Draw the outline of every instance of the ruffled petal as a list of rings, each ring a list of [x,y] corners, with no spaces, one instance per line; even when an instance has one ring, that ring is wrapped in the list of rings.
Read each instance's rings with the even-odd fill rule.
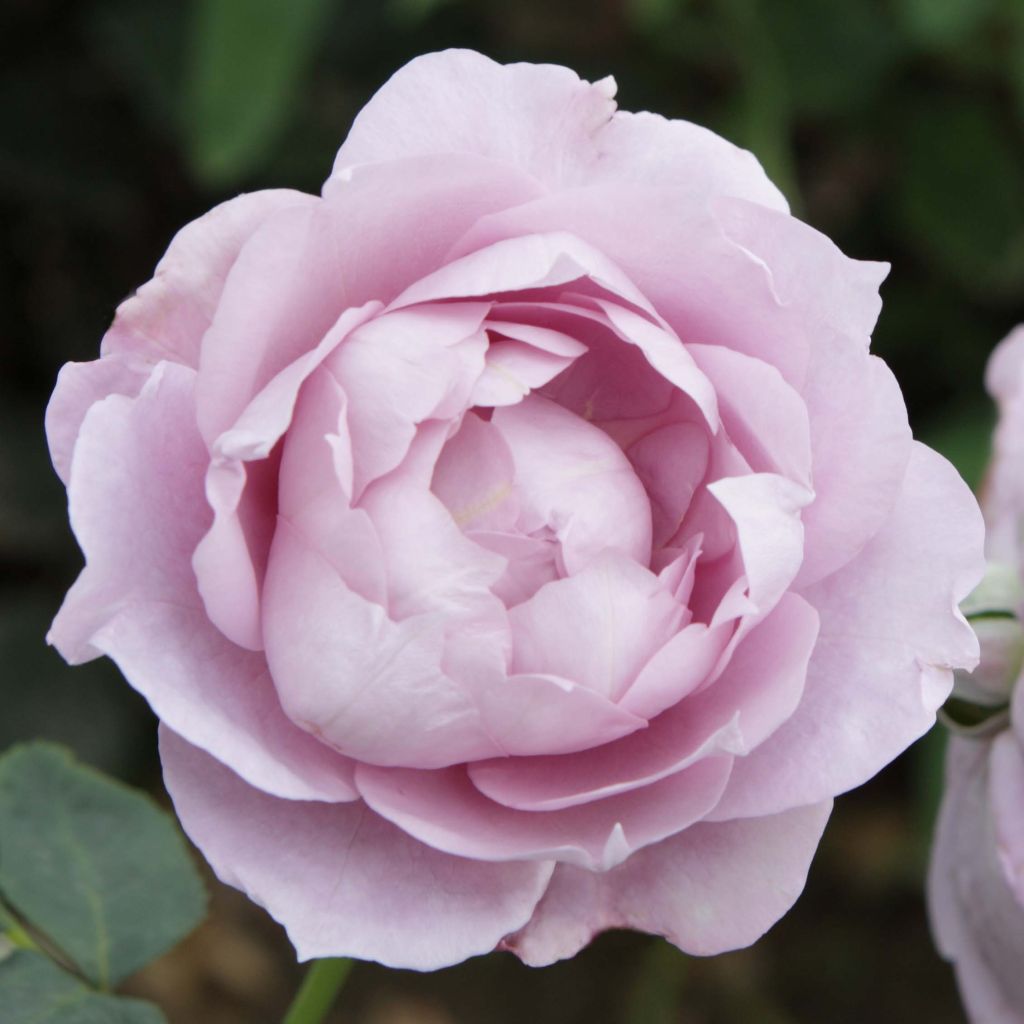
[[[469,766],[469,776],[480,790],[494,800],[515,808],[545,812],[636,790],[674,774],[715,753],[748,754],[787,719],[799,703],[818,629],[818,615],[806,602],[790,593],[741,643],[720,678],[651,721],[647,729],[605,747],[589,749],[567,757],[543,757],[481,761]]]
[[[161,363],[136,399],[114,396],[96,404],[85,418],[74,458],[69,491],[73,527],[86,557],[86,567],[67,597],[47,637],[69,661],[81,661],[105,652],[118,664],[128,681],[144,695],[160,718],[231,767],[250,782],[285,798],[319,800],[352,800],[351,764],[294,726],[282,712],[262,657],[238,648],[223,637],[207,620],[189,564],[190,554],[209,523],[203,499],[203,475],[208,455],[194,424],[193,371],[173,363]]]
[[[279,800],[249,785],[164,727],[160,733],[165,782],[183,826],[222,880],[244,892],[285,926],[300,960],[341,956],[377,961],[392,967],[434,970],[492,950],[505,935],[521,926],[530,916],[552,873],[550,862],[489,863],[452,857],[422,845],[383,820],[361,803],[339,805]]]
[[[132,355],[111,355],[94,361],[81,363],[67,362],[60,370],[54,390],[46,408],[45,427],[51,458],[58,476],[65,485],[69,484],[71,463],[76,442],[86,414],[95,403],[113,394],[135,398],[153,370],[152,364]]]
[[[471,153],[514,165],[550,186],[559,184],[582,159],[596,159],[595,133],[613,115],[615,84],[612,78],[593,84],[581,80],[570,69],[553,65],[517,64],[501,65],[474,51],[453,49],[420,56],[399,69],[360,112],[337,156],[328,189],[351,166],[418,154]]]
[[[613,928],[630,928],[661,935],[687,953],[710,956],[751,944],[789,910],[803,889],[810,863],[831,809],[831,801],[765,818],[719,823],[700,823],[635,854],[614,870],[601,874],[560,863],[545,894],[529,924],[502,944],[532,966],[542,966],[573,956],[598,933]]]
[[[961,995],[972,1020],[997,1024],[1021,1024],[1024,1020],[1024,977],[1019,966],[1024,962],[1024,907],[1009,884],[998,853],[996,831],[989,802],[992,744],[952,737],[947,754],[946,786],[936,829],[928,875],[928,907],[932,930],[941,953],[953,962]]]
[[[821,616],[821,635],[810,664],[806,693],[794,715],[764,744],[738,764],[728,791],[715,814],[724,817],[759,815],[815,801],[860,785],[933,725],[936,711],[951,691],[953,668],[971,669],[978,661],[977,639],[956,607],[983,576],[983,526],[976,502],[951,465],[931,450],[915,443],[899,500],[883,527],[849,566],[803,592]]]
[[[387,303],[411,283],[438,267],[453,242],[481,216],[535,196],[539,187],[520,172],[474,156],[424,157],[395,162],[341,183],[328,199],[271,215],[247,241],[230,271],[209,330],[202,342],[199,418],[202,434],[210,442],[229,428],[254,395],[281,370],[317,344],[344,310],[377,300]]]
[[[347,417],[354,462],[353,498],[357,500],[369,483],[394,469],[404,458],[415,435],[417,425],[428,417],[459,414],[469,404],[471,391],[484,368],[486,340],[480,328],[490,306],[485,303],[430,304],[383,314],[357,331],[330,358],[328,367],[349,399]]]
[[[806,406],[800,394],[788,384],[775,367],[762,361],[720,346],[690,345],[687,350],[714,387],[726,432],[754,471],[780,474],[812,490],[811,434]]]
[[[513,640],[512,667],[515,672],[555,674],[571,679],[617,702],[657,650],[679,631],[685,611],[654,574],[626,556],[610,550],[570,577],[545,584],[528,601],[510,610],[509,617]]]
[[[419,840],[445,852],[491,861],[554,859],[599,871],[609,870],[638,850],[694,824],[713,806],[728,779],[731,757],[717,756],[705,760],[639,792],[555,811],[533,813],[510,808],[488,800],[469,780],[463,768],[451,768],[441,772],[419,772],[362,765],[357,769],[357,786],[369,806]]]
[[[603,431],[539,395],[531,395],[519,404],[495,410],[492,421],[510,449],[515,464],[516,486],[521,505],[519,529],[528,534],[547,526],[561,542],[563,562],[568,573],[577,572],[608,550],[618,551],[643,566],[650,560],[652,521],[649,501],[625,454]]]
[[[262,190],[238,196],[219,205],[178,231],[149,281],[118,307],[113,324],[103,339],[103,354],[131,354],[149,361],[171,360],[195,368],[199,365],[201,343],[218,307],[226,279],[242,247],[269,217],[289,208],[309,208],[318,202],[317,197],[290,190]]]
[[[336,160],[332,179],[354,164],[391,159],[413,153],[472,152],[519,166],[552,189],[596,182],[624,183],[635,181],[664,184],[686,182],[696,204],[711,195],[738,195],[785,211],[786,202],[751,154],[690,122],[666,119],[653,114],[615,112],[615,83],[610,77],[593,84],[581,80],[570,69],[549,65],[515,64],[502,66],[475,52],[449,50],[417,58],[398,71],[379,91],[359,115]]]

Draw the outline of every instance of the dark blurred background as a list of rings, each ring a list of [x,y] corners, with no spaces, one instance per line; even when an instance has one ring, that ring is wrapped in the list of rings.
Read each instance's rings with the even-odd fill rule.
[[[827,233],[850,255],[892,262],[874,348],[897,372],[918,434],[953,458],[972,485],[980,479],[992,417],[980,380],[989,349],[1024,315],[1024,2],[1020,0],[365,0],[1,0],[0,27],[0,744],[41,735],[69,743],[85,760],[159,793],[153,719],[105,661],[70,670],[42,642],[46,627],[81,560],[67,526],[63,491],[50,470],[41,427],[44,405],[63,361],[92,359],[117,303],[146,279],[177,227],[237,192],[278,185],[317,191],[354,114],[389,73],[419,52],[468,45],[499,59],[564,62],[591,79],[614,73],[623,109],[649,109],[703,123],[756,152],[802,218]],[[533,972],[501,954],[427,977],[359,964],[333,1021],[366,1024],[719,1024],[962,1021],[950,971],[932,951],[921,893],[929,830],[941,780],[941,735],[932,734],[866,788],[841,800],[798,908],[752,949],[709,960],[689,959],[658,940],[621,933],[606,936],[571,963]],[[162,1004],[174,1024],[257,1024],[278,1020],[299,975],[280,930],[241,897],[214,887],[213,915],[191,939],[128,985]]]

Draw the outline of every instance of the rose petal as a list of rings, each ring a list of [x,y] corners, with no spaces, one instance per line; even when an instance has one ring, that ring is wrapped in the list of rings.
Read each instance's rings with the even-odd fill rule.
[[[48,638],[69,661],[82,661],[103,652],[115,660],[130,683],[144,695],[159,717],[256,785],[288,799],[351,800],[351,765],[293,725],[284,715],[268,676],[264,658],[234,646],[208,623],[188,560],[209,521],[203,498],[203,473],[208,455],[194,424],[193,371],[176,364],[161,363],[136,399],[114,396],[94,405],[84,421],[75,453],[69,490],[72,522],[88,563],[55,619]]]
[[[529,534],[548,526],[562,543],[562,555],[567,571],[576,572],[607,550],[617,550],[644,566],[649,561],[651,548],[651,516],[648,498],[623,452],[604,432],[539,395],[530,395],[517,405],[496,409],[491,421],[509,446],[515,463],[516,484],[521,506],[520,529]]]
[[[651,502],[653,539],[654,548],[659,548],[676,534],[686,515],[695,494],[705,478],[710,456],[710,447],[706,430],[701,426],[686,422],[677,422],[658,428],[644,435],[627,449],[627,455]]]
[[[785,200],[767,178],[754,157],[711,132],[690,123],[647,114],[614,113],[615,80],[607,78],[590,85],[567,68],[548,65],[514,64],[503,66],[468,50],[450,50],[416,58],[396,73],[361,112],[336,160],[333,178],[354,164],[391,159],[409,153],[473,152],[518,165],[550,187],[565,187],[594,181],[675,183],[686,181],[696,200],[720,193],[745,196],[757,202],[786,209]]]
[[[469,775],[479,789],[494,800],[515,808],[541,811],[560,808],[642,788],[717,752],[748,754],[792,714],[803,692],[808,662],[817,637],[818,619],[813,609],[801,599],[789,593],[769,616],[749,633],[715,683],[652,720],[646,730],[604,747],[587,750],[568,757],[539,757],[517,760],[499,759],[470,764]]]
[[[357,769],[357,786],[370,807],[411,835],[436,849],[481,860],[556,860],[607,871],[638,850],[693,824],[714,804],[726,783],[731,759],[720,756],[706,759],[683,772],[624,797],[612,798],[555,812],[535,813],[517,810],[490,801],[471,784],[462,767],[427,773],[362,765]]]
[[[778,473],[811,490],[811,441],[807,410],[802,398],[784,379],[775,367],[762,361],[720,346],[690,345],[688,351],[715,389],[725,430],[755,471]]]
[[[327,200],[273,215],[248,240],[230,272],[209,331],[203,338],[199,403],[202,434],[210,441],[230,426],[250,399],[279,371],[316,345],[343,310],[377,300],[387,303],[412,282],[437,267],[453,242],[480,216],[537,195],[540,187],[516,169],[467,155],[417,158],[394,162],[340,184]]]
[[[512,456],[500,432],[490,423],[475,415],[466,415],[458,431],[446,444],[435,466],[430,488],[448,509],[456,524],[465,531],[503,531],[513,527],[519,514],[519,503],[514,484],[515,471]]]
[[[545,584],[528,601],[510,610],[509,615],[513,643],[512,670],[525,673],[550,673],[571,679],[617,702],[657,650],[679,631],[685,611],[652,573],[624,555],[609,551],[570,577]]]
[[[999,420],[993,436],[993,456],[984,487],[984,509],[988,530],[986,549],[991,559],[1018,565],[1022,564],[1019,516],[1024,504],[1024,478],[1019,470],[1024,454],[1024,391],[1021,387],[1021,378],[1024,371],[1024,324],[1010,333],[993,352],[986,369],[986,388],[999,405]]]
[[[504,572],[506,560],[468,539],[441,500],[422,483],[418,461],[431,462],[427,449],[433,447],[429,432],[421,431],[405,464],[370,486],[359,503],[370,519],[380,540],[387,580],[387,611],[396,621],[422,612],[448,615],[450,628],[457,629],[457,621],[473,615],[504,610],[489,588]],[[432,477],[436,463],[427,469]]]
[[[487,350],[485,370],[474,388],[470,401],[473,406],[500,406],[516,404],[534,389],[542,387],[572,364],[572,358],[541,351],[528,344],[505,339],[491,340]]]
[[[997,853],[1007,882],[1011,887],[1021,908],[1020,927],[1024,937],[1024,822],[1022,822],[1021,809],[1024,805],[1024,760],[1017,735],[1008,730],[999,735],[993,743],[990,764],[990,778],[989,797],[993,820]]]
[[[507,756],[518,756],[573,753],[609,743],[646,727],[647,722],[589,687],[555,675],[534,673],[510,675],[507,679],[490,679],[476,692],[476,701],[488,732]]]
[[[564,231],[555,230],[547,233],[525,233],[499,240],[483,248],[478,247],[464,255],[453,254],[441,267],[412,284],[390,304],[392,309],[451,298],[473,298],[551,287],[589,279],[602,289],[625,300],[651,316],[655,316],[651,304],[622,271],[599,250]]]
[[[1016,1024],[1024,1019],[1024,976],[1019,968],[1024,956],[1024,909],[1008,883],[997,853],[995,829],[989,804],[989,769],[991,743],[951,738],[947,755],[946,787],[938,820],[928,875],[928,907],[932,930],[941,954],[953,961],[964,1005],[973,1020]]]
[[[419,56],[397,71],[360,112],[337,156],[327,188],[352,165],[389,160],[413,154],[471,153],[513,164],[547,184],[557,184],[584,153],[596,153],[592,134],[613,115],[615,83],[609,78],[592,85],[567,68],[552,65],[514,64],[503,66],[476,52],[455,49]]]
[[[831,809],[831,801],[770,817],[718,823],[700,823],[637,853],[612,871],[600,874],[560,863],[530,923],[502,944],[532,966],[543,966],[574,955],[598,933],[611,928],[631,928],[662,935],[686,952],[697,955],[713,955],[751,944],[789,910],[804,887],[808,868]]]
[[[264,590],[263,625],[267,656],[274,682],[286,712],[296,722],[348,756],[369,762],[431,768],[504,752],[484,731],[471,694],[442,671],[446,615],[413,616],[400,623],[390,620],[382,606],[371,603],[348,587],[330,563],[285,520],[280,520],[274,537]]]
[[[744,476],[723,478],[708,484],[707,489],[726,511],[735,524],[739,559],[738,569],[747,579],[747,596],[759,615],[764,615],[775,605],[798,572],[803,554],[803,530],[800,511],[813,500],[813,495],[804,488],[785,477],[769,473],[754,473]],[[715,621],[723,621],[724,615],[716,614]]]
[[[387,600],[385,564],[380,541],[369,517],[364,510],[351,507],[352,477],[346,413],[347,399],[333,375],[324,367],[312,374],[303,386],[296,408],[295,417],[285,440],[279,479],[278,512],[323,555],[349,587],[366,600],[385,605]]]
[[[715,814],[724,817],[759,815],[814,801],[861,784],[928,729],[952,686],[952,668],[971,668],[978,661],[977,640],[956,607],[983,575],[982,524],[974,498],[950,465],[933,451],[915,443],[900,498],[887,522],[850,565],[803,592],[821,616],[821,635],[808,672],[807,690],[795,714],[766,742],[738,764],[729,788]]]
[[[160,733],[165,782],[183,826],[222,880],[244,891],[286,927],[300,960],[339,956],[375,960],[392,967],[434,970],[492,950],[501,938],[527,921],[551,875],[552,865],[541,862],[495,864],[447,856],[420,844],[378,817],[363,804],[331,805],[279,800],[251,787],[164,727]]]
[[[811,358],[803,391],[810,419],[815,500],[803,513],[805,528],[805,557],[796,585],[804,588],[850,562],[892,514],[911,453],[912,439],[902,395],[893,374],[881,360],[865,354],[856,340],[834,338],[832,344],[822,344]],[[859,509],[856,517],[849,516],[851,507]]]
[[[153,369],[151,364],[137,357],[128,355],[111,355],[101,359],[83,363],[67,362],[60,370],[54,390],[46,408],[45,427],[51,458],[58,476],[65,485],[69,484],[71,463],[76,442],[86,414],[95,403],[113,394],[134,398],[142,388]]]
[[[276,512],[278,459],[267,459],[273,447],[289,427],[301,385],[345,338],[381,308],[376,302],[362,307],[345,311],[319,343],[277,374],[248,404],[233,425],[215,440],[206,480],[206,498],[214,512],[214,522],[193,553],[192,563],[209,618],[232,642],[252,650],[262,650],[259,599]]]
[[[769,179],[753,154],[736,146],[708,129],[684,120],[665,118],[655,113],[618,111],[599,132],[600,159],[590,165],[579,184],[618,183],[675,186],[685,182],[695,204],[715,195],[737,196],[785,212],[789,206],[782,194]]]
[[[150,280],[118,307],[113,324],[103,339],[103,354],[133,354],[152,362],[169,359],[197,369],[200,359],[200,343],[216,312],[226,278],[246,241],[271,217],[285,209],[310,208],[318,202],[317,198],[294,190],[264,190],[241,195],[218,205],[180,230],[173,239]]]
[[[468,406],[470,393],[484,368],[486,341],[480,329],[489,307],[486,303],[430,304],[384,314],[354,333],[331,358],[327,365],[348,397],[348,421],[354,460],[353,498],[357,500],[367,485],[397,467],[408,450],[420,422],[441,413],[446,399],[456,399],[447,415],[454,415]],[[471,340],[468,351],[458,343]]]

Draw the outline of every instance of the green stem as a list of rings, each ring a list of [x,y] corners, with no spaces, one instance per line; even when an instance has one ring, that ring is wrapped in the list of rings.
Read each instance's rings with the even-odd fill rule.
[[[320,1024],[333,1004],[352,966],[351,960],[330,958],[317,960],[311,964],[284,1020],[283,1024]]]

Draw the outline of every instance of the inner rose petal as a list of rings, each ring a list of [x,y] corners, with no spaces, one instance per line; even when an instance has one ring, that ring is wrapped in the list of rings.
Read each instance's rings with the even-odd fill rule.
[[[563,564],[568,573],[576,572],[606,550],[618,550],[646,567],[651,555],[651,512],[649,499],[624,453],[605,433],[547,399],[532,394],[517,405],[495,410],[492,420],[509,446],[515,463],[516,481],[521,503],[520,530],[528,535],[548,526],[561,542]]]

